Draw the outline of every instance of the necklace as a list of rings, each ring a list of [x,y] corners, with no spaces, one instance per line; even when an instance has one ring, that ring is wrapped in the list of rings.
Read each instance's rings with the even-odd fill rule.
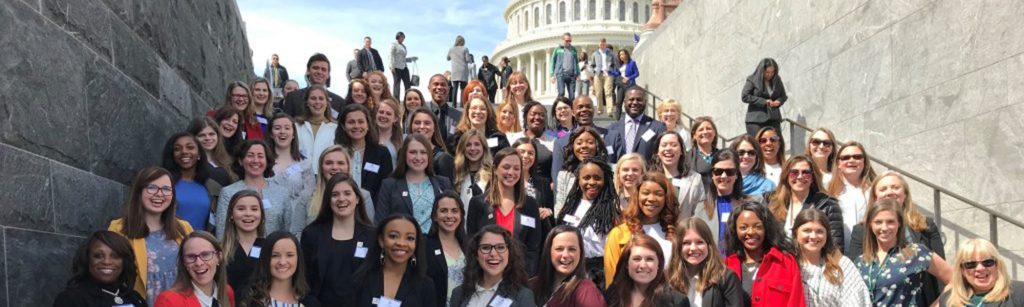
[[[122,304],[124,303],[123,299],[119,297],[120,288],[119,290],[118,288],[116,292],[111,292],[105,289],[101,288],[100,287],[101,292],[102,290],[103,292],[111,295],[114,296],[114,302],[117,304]]]

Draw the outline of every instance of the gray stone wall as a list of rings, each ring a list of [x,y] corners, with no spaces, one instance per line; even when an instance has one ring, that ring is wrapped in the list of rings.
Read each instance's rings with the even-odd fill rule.
[[[200,115],[223,99],[224,86],[232,80],[248,80],[253,76],[250,51],[238,9],[233,0],[199,1],[77,0],[0,0],[0,51],[0,172],[0,260],[0,306],[48,305],[70,275],[70,256],[86,235],[95,230],[105,229],[110,219],[121,214],[126,188],[135,169],[158,164],[163,144],[169,135],[185,129],[190,118]]]
[[[684,1],[663,26],[649,36],[635,54],[642,74],[638,82],[664,98],[675,98],[683,103],[684,113],[714,116],[722,134],[730,137],[744,132],[743,119],[746,107],[739,99],[745,78],[753,72],[758,61],[766,56],[777,59],[790,99],[783,108],[784,116],[802,120],[811,127],[831,127],[841,140],[857,140],[868,145],[868,153],[1019,220],[1024,220],[1023,141],[1024,123],[1024,43],[1024,30],[1018,18],[1024,14],[1024,2],[1011,0],[985,1],[934,0],[778,1],[729,0],[725,1]],[[945,196],[941,200],[947,256],[967,237],[989,238],[988,215]],[[1000,244],[1016,264],[1011,273],[1020,279],[1024,252],[1024,231],[1003,222],[998,226]],[[912,184],[914,200],[926,211],[931,211],[934,191],[921,185]],[[797,133],[798,143],[805,142],[804,135]]]

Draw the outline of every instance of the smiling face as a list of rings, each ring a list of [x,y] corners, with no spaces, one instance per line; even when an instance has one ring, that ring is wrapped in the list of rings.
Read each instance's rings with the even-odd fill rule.
[[[89,274],[98,283],[105,285],[116,283],[123,270],[123,260],[122,256],[113,251],[109,246],[97,240],[90,244],[88,253],[89,259]]]
[[[460,224],[464,213],[459,208],[454,198],[443,198],[438,202],[438,206],[433,222],[437,224],[442,232],[449,233],[453,233],[458,230]]]
[[[890,175],[879,178],[874,186],[873,191],[877,199],[890,198],[895,199],[900,204],[905,204],[906,196],[906,191],[904,183],[899,177]]]
[[[787,182],[793,192],[800,193],[804,193],[809,192],[814,179],[814,174],[810,164],[805,161],[801,161],[791,164],[787,178]]]
[[[487,119],[487,110],[486,102],[480,99],[473,99],[470,103],[468,110],[468,118],[472,126],[479,128],[484,127]]]
[[[386,81],[384,80],[382,75],[378,74],[371,74],[368,78],[368,80],[370,91],[375,97],[379,97],[383,94],[384,90],[384,85]]]
[[[564,125],[571,124],[573,116],[573,109],[570,105],[562,103],[558,103],[555,109],[555,116],[558,122]],[[572,127],[566,126],[567,129]]]
[[[467,140],[465,151],[465,155],[468,160],[472,162],[480,162],[484,154],[484,144],[482,140],[478,137],[474,137]]]
[[[571,231],[556,234],[552,239],[550,254],[550,261],[557,274],[567,276],[574,272],[579,263],[581,252],[581,248],[579,245],[579,239],[575,233]]]
[[[658,119],[667,125],[674,127],[677,122],[678,122],[679,118],[679,110],[674,107],[668,107],[664,109],[658,115]]]
[[[423,105],[423,98],[418,92],[412,91],[407,91],[405,95],[405,99],[404,99],[406,111],[409,112],[421,108]]]
[[[321,161],[321,173],[325,176],[325,180],[330,178],[339,173],[350,173],[350,165],[346,155],[344,153],[337,151],[326,154]]]
[[[680,244],[680,252],[686,262],[693,266],[699,266],[708,256],[708,244],[695,229],[688,229],[685,233]]]
[[[499,125],[500,123],[503,127],[507,127],[508,129],[512,129],[514,125],[515,117],[517,115],[512,104],[505,104],[500,110],[498,120],[499,118]]]
[[[253,103],[261,109],[269,102],[270,94],[270,90],[266,82],[256,82],[253,87]]]
[[[345,132],[348,136],[348,137],[354,141],[360,141],[365,139],[368,131],[368,120],[365,113],[357,111],[347,113],[345,117],[344,128]]]
[[[717,133],[711,122],[701,122],[694,133],[693,137],[696,139],[698,145],[703,146],[709,146],[713,143]]]
[[[351,185],[345,182],[341,182],[333,187],[331,191],[331,209],[335,217],[342,219],[353,217],[355,212],[356,206],[358,203],[358,197],[355,191]]]
[[[409,142],[406,151],[405,160],[406,158],[406,164],[411,171],[420,173],[425,171],[428,167],[429,163],[430,155],[426,145],[414,140]]]
[[[627,92],[624,99],[625,110],[630,117],[636,117],[642,115],[646,106],[644,92],[638,89],[634,89]]]
[[[816,255],[820,255],[828,239],[826,231],[824,226],[814,221],[802,224],[796,231],[796,236],[795,240],[802,253]]]
[[[223,119],[219,123],[220,132],[222,137],[227,138],[234,136],[237,131],[239,121],[239,117],[236,113],[228,117]]]
[[[351,92],[352,100],[356,103],[365,105],[368,99],[368,95],[367,90],[363,83],[359,82],[352,82],[351,85]]]
[[[148,214],[159,215],[169,208],[173,200],[173,188],[171,178],[168,176],[162,176],[151,182],[140,191],[143,208]]]
[[[897,232],[900,226],[898,219],[898,215],[894,212],[890,210],[885,210],[876,213],[873,219],[869,223],[872,231],[876,238],[879,245],[887,244],[895,244],[897,241]]]
[[[253,178],[262,177],[267,166],[266,148],[262,144],[257,144],[250,147],[249,148],[241,162],[240,161],[242,167],[245,171],[245,176]]]
[[[217,130],[216,132],[213,127],[207,126],[200,130],[196,137],[204,151],[212,152],[216,147],[218,140]]]
[[[749,253],[755,251],[759,252],[762,249],[765,231],[764,225],[761,219],[752,211],[745,210],[740,212],[736,220],[736,231],[739,238],[742,242],[744,249]]]
[[[529,88],[529,85],[524,78],[514,78],[509,81],[509,86],[511,90],[512,94],[513,94],[517,97],[523,97]]]
[[[598,165],[592,163],[588,163],[580,167],[579,172],[578,181],[580,191],[582,191],[584,199],[592,201],[596,199],[600,193],[600,191],[604,188],[605,182],[602,170]]]
[[[640,208],[644,216],[645,223],[649,223],[658,220],[665,206],[666,190],[656,182],[652,181],[645,181],[639,186],[638,193]]]
[[[432,100],[439,105],[447,101],[447,97],[449,93],[449,90],[447,84],[447,80],[442,76],[433,76],[430,80],[428,87],[432,97]]]
[[[239,111],[244,111],[247,109],[250,102],[249,99],[249,93],[244,87],[237,86],[232,89],[231,93],[231,97],[230,101],[232,106]]]
[[[213,285],[216,272],[220,262],[220,258],[215,248],[212,243],[202,238],[194,237],[184,242],[182,246],[184,258],[186,258],[179,261],[185,261],[187,270],[194,284],[200,287]],[[205,254],[209,255],[209,253],[214,253],[212,257],[208,260],[203,260],[200,256]],[[188,259],[195,259],[194,263],[187,263]]]
[[[838,167],[842,174],[856,176],[860,176],[864,169],[864,154],[862,150],[856,146],[847,146],[840,151],[837,158],[839,161]]]
[[[581,98],[575,99],[573,106],[573,112],[576,119],[579,124],[584,126],[588,126],[592,124],[594,108],[593,103],[590,99],[585,96]]]
[[[256,233],[260,224],[262,217],[262,207],[261,200],[255,197],[243,197],[239,199],[230,212],[231,216],[231,222],[236,228],[237,232],[250,233]]]
[[[403,219],[397,219],[391,221],[384,226],[383,238],[379,238],[379,243],[385,256],[386,261],[392,265],[405,264],[414,256],[418,234],[416,227],[413,223]]]
[[[271,128],[271,133],[275,143],[278,146],[286,147],[291,146],[292,141],[294,140],[295,133],[293,121],[286,117],[281,117],[273,120]]]
[[[994,288],[996,281],[1002,278],[998,263],[992,255],[983,255],[977,252],[973,255],[965,258],[961,263],[975,262],[976,266],[972,269],[968,269],[963,267],[955,268],[960,270],[968,286],[972,288],[975,293],[987,293]],[[996,264],[986,268],[982,263],[988,260]]]
[[[763,158],[767,161],[772,161],[776,163],[780,163],[780,161],[777,161],[778,153],[779,137],[774,130],[768,130],[761,134],[759,139],[760,147],[762,151]]]
[[[535,105],[528,110],[526,117],[527,122],[526,123],[529,130],[537,132],[542,132],[545,128],[545,123],[546,119],[544,106],[540,105]]]
[[[618,170],[616,174],[624,187],[631,188],[636,187],[639,183],[639,181],[643,173],[643,170],[641,161],[635,159],[631,159],[623,162],[618,165]]]
[[[661,267],[656,251],[650,249],[642,246],[633,246],[630,250],[630,257],[628,261],[628,275],[633,280],[637,287],[643,288],[650,284],[656,277],[658,271]]]
[[[827,161],[828,156],[832,153],[834,141],[829,138],[828,134],[822,131],[816,131],[811,137],[809,142],[809,146],[812,157],[817,160],[823,161]]]
[[[296,271],[298,266],[298,250],[294,241],[290,239],[283,239],[277,241],[274,245],[271,255],[270,264],[270,270],[273,280],[290,282]]]
[[[416,113],[411,120],[412,132],[419,135],[423,136],[429,139],[433,137],[435,126],[434,128],[434,123],[430,115],[423,113]]]
[[[495,170],[502,187],[508,189],[513,188],[520,182],[522,170],[522,164],[518,155],[509,155],[500,160]]]
[[[524,143],[515,148],[517,153],[522,161],[522,168],[527,170],[533,167],[536,160],[536,152],[534,147],[532,143]]]
[[[673,134],[665,134],[659,139],[659,143],[657,155],[662,164],[667,168],[673,168],[677,165],[682,154],[682,145],[679,138]]]
[[[172,156],[175,163],[183,170],[191,170],[195,168],[199,158],[199,147],[194,138],[190,136],[183,136],[185,137],[180,137],[174,142]]]
[[[394,124],[396,120],[396,111],[390,105],[382,103],[383,104],[379,104],[378,109],[376,115],[376,122],[378,127],[382,129],[385,128],[391,128]]]
[[[749,142],[741,141],[737,147],[736,151],[740,164],[739,166],[742,173],[745,174],[749,173],[754,167],[756,165],[758,157],[754,145]]]
[[[307,105],[313,117],[318,117],[322,116],[326,119],[328,112],[327,108],[328,104],[328,99],[326,93],[318,89],[314,89],[309,92],[309,96],[307,101]]]
[[[308,75],[309,74],[310,79],[310,83],[317,85],[325,85],[329,76],[330,66],[328,62],[324,61],[315,61],[310,64]]]
[[[501,235],[489,232],[482,235],[480,240],[479,247],[477,251],[477,257],[478,263],[483,270],[485,276],[494,277],[501,277],[508,265],[508,256],[509,258],[508,244]]]
[[[737,177],[736,166],[732,160],[722,160],[714,164],[712,169],[719,169],[724,171],[717,175],[712,172],[712,181],[716,188],[719,196],[726,196],[731,195]],[[732,175],[728,174],[732,170]]]
[[[583,160],[587,158],[591,157],[597,153],[598,147],[597,138],[593,134],[589,133],[583,133],[573,141],[573,153],[578,160]]]

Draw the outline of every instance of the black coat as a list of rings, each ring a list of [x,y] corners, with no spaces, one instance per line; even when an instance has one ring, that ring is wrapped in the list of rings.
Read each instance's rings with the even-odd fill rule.
[[[433,168],[436,175],[446,178],[453,183],[455,178],[454,177],[454,159],[452,155],[440,149],[435,147],[433,155]]]
[[[428,268],[427,276],[432,279],[435,287],[436,295],[439,301],[437,306],[446,306],[448,299],[447,293],[448,285],[448,270],[446,257],[439,237],[436,235],[426,235],[426,253],[428,257]],[[461,241],[459,246],[464,248]],[[467,252],[462,249],[463,255]]]
[[[762,123],[781,120],[781,114],[779,110],[788,99],[783,83],[777,74],[773,79],[772,84],[773,93],[769,95],[763,81],[763,68],[759,68],[755,73],[747,78],[741,94],[741,100],[747,104],[747,112],[745,118],[745,122],[750,123]],[[780,101],[780,107],[770,107],[767,102],[768,99]]]
[[[532,176],[537,176],[545,178],[549,181],[552,181],[552,172],[551,174],[553,156],[553,152],[545,146],[541,144],[538,139],[533,139],[532,142],[536,152],[534,165],[530,170]]]
[[[411,264],[407,269],[398,288],[394,299],[400,301],[402,307],[442,307],[437,305],[438,301],[435,297],[436,293],[433,281],[425,276],[420,276],[415,273]],[[371,272],[362,278],[358,283],[355,300],[355,306],[362,307],[374,307],[378,305],[373,301],[382,296],[384,291],[384,279],[382,270],[381,271]]]
[[[845,241],[843,230],[844,228],[842,212],[837,200],[821,192],[807,197],[802,205],[801,210],[809,208],[814,208],[819,210],[824,213],[828,220],[830,231],[830,235],[833,239],[834,244],[842,251]]]
[[[382,145],[376,144],[371,144],[367,142],[364,151],[362,166],[360,187],[368,191],[374,198],[378,195],[383,181],[390,176],[393,171],[393,167],[390,153],[387,148]],[[374,202],[376,207],[376,198]],[[372,170],[376,167],[376,171]]]
[[[456,127],[462,116],[462,113],[459,109],[451,107],[447,102],[433,102],[436,106],[435,114],[438,118],[438,122],[435,128],[439,131],[446,146],[448,146],[448,152],[455,153],[453,144],[457,144],[458,140],[455,136],[456,132]]]
[[[522,244],[524,256],[526,257],[526,268],[531,277],[535,274],[540,253],[544,239],[541,235],[541,223],[537,203],[533,198],[528,196],[521,207],[515,209],[515,219],[513,229],[513,237]],[[475,234],[484,226],[496,223],[494,207],[485,201],[486,193],[472,198],[467,208],[466,224],[467,234],[471,236]]]
[[[497,77],[500,72],[498,68],[492,64],[488,63],[483,65],[479,68],[478,72],[477,77],[485,86],[489,93],[493,93],[497,90],[498,86]]]
[[[500,283],[494,297],[492,297],[488,304],[489,307],[496,296],[500,296],[513,301],[510,307],[536,307],[534,295],[530,289],[524,286],[517,289],[512,293],[503,290]],[[476,285],[463,284],[457,287],[453,291],[452,296],[449,300],[450,306],[455,307],[466,307],[469,302],[468,298],[465,301],[463,293],[468,292],[472,295],[476,290]],[[508,281],[502,281],[503,283]]]
[[[392,214],[400,213],[415,217],[414,210],[409,190],[408,183],[405,178],[395,178],[391,177],[384,180],[381,186],[380,192],[376,197],[374,202],[375,212],[375,224],[379,224],[384,219]],[[435,198],[439,196],[443,191],[453,190],[451,182],[447,178],[434,175],[429,177],[430,182],[433,188]]]
[[[55,307],[108,307],[116,305],[113,296],[102,291],[99,285],[90,278],[73,286],[70,286],[58,293],[52,306]],[[127,285],[122,285],[115,290],[110,292],[118,293],[124,304],[132,305],[136,307],[144,307],[148,306],[145,299],[131,287]]]
[[[687,153],[687,157],[690,159],[688,163],[693,171],[701,175],[703,184],[706,191],[710,189],[712,176],[711,175],[712,165],[700,158],[699,149],[693,146]],[[718,151],[718,149],[714,149],[711,154],[712,158]]]
[[[621,156],[625,155],[628,149],[639,154],[645,159],[649,159],[652,155],[652,150],[656,141],[656,136],[665,132],[666,128],[665,124],[647,115],[641,115],[639,127],[638,127],[632,144],[626,144],[625,120],[629,117],[624,115],[623,119],[616,121],[613,125],[608,128],[608,132],[604,139],[606,144],[612,147],[613,151],[608,153],[610,161],[617,161]]]
[[[910,243],[914,243],[923,244],[935,253],[944,259],[946,259],[944,252],[944,244],[942,240],[942,235],[937,226],[932,218],[926,218],[926,222],[927,228],[921,232],[910,230]],[[924,274],[921,299],[920,306],[929,306],[938,298],[945,286],[933,276],[930,273],[922,272]],[[853,227],[851,234],[851,238],[849,250],[845,251],[845,255],[856,263],[857,257],[863,255],[864,235],[865,227],[863,223],[859,223]]]
[[[488,143],[483,145],[490,149],[489,150],[493,158],[499,150],[510,147],[510,144],[505,134],[497,130],[488,130],[486,134],[486,141]],[[456,148],[464,133],[462,132],[456,132],[449,141],[448,148],[449,146],[449,152],[456,152]]]
[[[376,49],[372,48],[369,49],[370,54],[368,56],[366,48],[361,48],[358,53],[358,57],[357,61],[360,71],[365,73],[372,71],[384,71],[385,67],[379,53]],[[370,61],[372,57],[372,64]],[[370,65],[376,65],[374,67]]]
[[[739,307],[743,306],[742,293],[742,287],[741,282],[738,277],[729,270],[727,270],[720,282],[705,289],[701,294],[702,302],[701,307]]]
[[[532,175],[529,179],[530,183],[534,186],[535,192],[535,199],[538,205],[538,208],[547,208],[553,210],[554,200],[554,193],[551,184],[551,180],[546,178],[535,176],[537,175]],[[555,213],[553,212],[551,216],[541,221],[541,237],[546,239],[547,235],[554,226],[556,224],[554,219]]]
[[[361,263],[363,259],[357,258],[352,255],[339,255],[333,254],[330,248],[325,248],[332,243],[332,223],[314,223],[308,226],[302,231],[300,243],[304,260],[306,265],[306,270],[307,280],[311,290],[309,296],[320,297],[324,283],[326,278],[351,278],[351,276],[326,276],[328,263],[324,259],[339,258],[343,260],[347,259]],[[364,246],[369,246],[374,243],[374,229],[369,226],[361,225],[357,223],[354,230],[353,239],[357,242],[362,242]]]
[[[293,117],[300,116],[306,103],[306,93],[309,89],[309,87],[290,92],[285,98],[281,111]],[[340,112],[346,104],[345,99],[340,96],[328,91],[328,101],[331,109]]]
[[[259,251],[246,253],[240,244],[236,244],[236,248],[232,260],[226,268],[228,283],[234,290],[236,303],[247,298],[252,284],[251,280],[258,264]],[[264,243],[264,238],[257,238],[253,245],[253,249],[259,249],[263,247]]]

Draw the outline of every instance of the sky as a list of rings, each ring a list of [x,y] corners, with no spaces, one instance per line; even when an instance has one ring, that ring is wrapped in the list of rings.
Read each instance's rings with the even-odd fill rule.
[[[248,40],[253,53],[253,66],[257,75],[261,77],[271,54],[278,54],[282,65],[288,69],[289,77],[298,81],[304,86],[305,61],[315,52],[325,53],[331,62],[331,91],[343,95],[347,90],[345,71],[347,63],[353,59],[352,49],[361,48],[364,35],[373,38],[373,48],[378,50],[386,67],[389,60],[390,48],[398,31],[405,32],[408,55],[419,57],[418,70],[421,79],[420,83],[423,87],[431,75],[450,70],[450,64],[446,59],[448,49],[452,47],[458,34],[466,38],[466,45],[479,63],[482,56],[489,55],[506,36],[507,28],[503,15],[508,0],[403,0],[381,1],[326,0],[270,1],[266,0],[237,0],[245,26]],[[385,72],[390,81],[392,74]]]

